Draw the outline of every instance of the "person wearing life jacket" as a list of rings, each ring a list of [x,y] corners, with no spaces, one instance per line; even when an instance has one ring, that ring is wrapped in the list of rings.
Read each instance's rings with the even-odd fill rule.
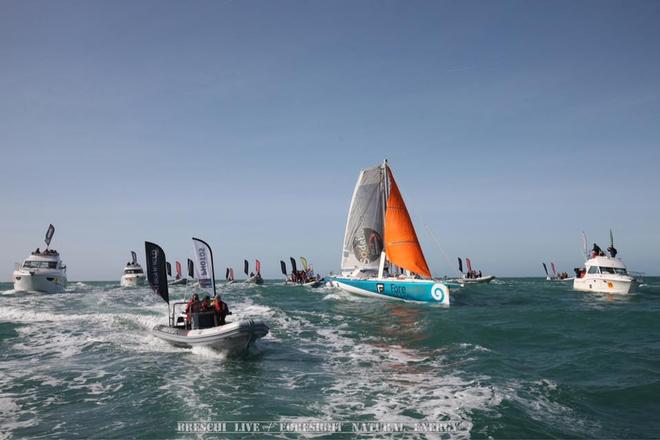
[[[198,315],[201,310],[201,305],[198,294],[194,293],[191,298],[186,307],[186,319],[187,327],[194,329],[199,329],[199,315]]]
[[[206,295],[202,301],[200,306],[200,310],[201,312],[205,312],[212,311],[213,309],[210,302],[210,296],[208,295]]]
[[[224,325],[226,322],[226,316],[230,313],[227,304],[223,301],[221,299],[219,295],[216,295],[211,303],[212,307],[215,312],[216,326],[220,325]]]

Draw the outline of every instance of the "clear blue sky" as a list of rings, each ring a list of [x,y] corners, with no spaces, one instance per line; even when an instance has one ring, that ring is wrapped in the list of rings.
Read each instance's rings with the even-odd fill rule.
[[[191,255],[193,234],[212,244],[219,278],[227,264],[239,269],[243,258],[261,258],[266,276],[277,276],[280,257],[306,255],[322,273],[337,269],[349,201],[359,169],[389,159],[414,220],[433,273],[452,273],[456,256],[470,256],[477,267],[500,276],[541,275],[541,260],[553,260],[566,271],[580,264],[580,231],[603,245],[612,226],[621,256],[633,270],[660,274],[660,1],[484,1],[480,2],[408,1],[12,1],[0,0],[0,144],[2,163],[0,194],[0,279],[9,279],[14,263],[41,244],[50,222],[57,227],[54,243],[68,264],[70,280],[117,279],[133,248],[144,262],[144,239],[162,244],[171,262]],[[438,237],[442,250],[430,238],[424,224]]]

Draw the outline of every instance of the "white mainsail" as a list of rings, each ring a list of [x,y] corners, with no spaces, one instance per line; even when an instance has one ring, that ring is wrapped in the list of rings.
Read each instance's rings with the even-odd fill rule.
[[[341,268],[344,273],[358,269],[369,269],[378,270],[380,257],[383,250],[384,220],[384,201],[385,197],[384,170],[382,166],[369,168],[361,171],[352,198],[347,221],[343,246]]]

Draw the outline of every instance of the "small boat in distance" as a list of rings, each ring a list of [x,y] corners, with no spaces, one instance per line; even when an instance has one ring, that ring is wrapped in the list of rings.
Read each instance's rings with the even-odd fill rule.
[[[261,285],[264,281],[260,273],[261,265],[260,261],[257,259],[255,262],[255,266],[256,274],[249,271],[249,264],[247,260],[244,260],[244,274],[249,277],[243,283],[250,284],[254,284]]]
[[[153,335],[177,347],[190,348],[201,346],[236,354],[243,352],[258,339],[268,334],[270,328],[261,320],[244,319],[224,322],[224,316],[221,321],[213,310],[207,311],[191,312],[192,328],[188,328],[186,320],[186,301],[175,301],[170,303],[166,271],[165,256],[164,251],[156,244],[149,242],[145,242],[145,247],[147,262],[147,276],[151,287],[168,305],[169,325],[156,325],[152,330]],[[212,251],[208,244],[198,238],[193,238],[193,242],[196,249],[195,255],[199,271],[198,276],[200,287],[203,291],[219,300],[215,286]]]
[[[462,275],[460,281],[467,284],[474,283],[488,283],[495,279],[495,276],[489,275],[482,275],[481,271],[477,271],[472,269],[471,261],[470,258],[466,258],[467,272],[463,273],[462,259],[458,256],[459,270]]]
[[[226,275],[225,280],[226,278],[226,284],[233,284],[235,281],[233,268],[229,267],[227,268],[226,269]]]
[[[542,263],[546,276],[546,281],[569,281],[573,280],[573,277],[569,277],[568,273],[564,272],[560,273],[557,272],[554,262],[551,262],[552,275],[549,274],[546,263],[544,262]]]
[[[595,242],[590,255],[587,252],[587,245],[586,236],[583,232],[583,248],[586,260],[584,267],[575,269],[576,275],[573,281],[573,289],[579,291],[588,291],[604,293],[621,294],[627,294],[633,292],[639,283],[634,277],[629,274],[625,265],[621,259],[617,258],[618,251],[614,246],[612,231],[610,229],[610,246],[608,249],[609,256],[605,254]]]
[[[132,261],[128,262],[123,270],[123,274],[120,281],[120,285],[123,287],[132,287],[141,286],[145,284],[146,276],[142,268],[139,264],[137,260],[137,256],[135,252],[131,250]]]
[[[319,275],[315,275],[312,267],[308,263],[306,257],[299,257],[304,270],[298,271],[297,269],[296,260],[292,257],[290,257],[292,268],[290,277],[287,273],[286,263],[282,260],[280,261],[282,274],[284,275],[285,279],[284,284],[288,284],[312,287],[314,288],[319,287],[325,284],[325,279]]]
[[[361,170],[353,193],[346,225],[341,264],[342,275],[329,277],[329,284],[353,294],[378,298],[449,305],[449,288],[443,283],[434,281],[418,240],[413,224],[388,162],[384,161],[381,165]]]
[[[187,285],[188,279],[182,276],[182,267],[180,262],[179,261],[175,261],[175,270],[176,268],[175,280],[168,282],[172,286]]]
[[[24,292],[31,291],[47,293],[58,293],[64,291],[67,283],[66,265],[63,263],[58,252],[53,249],[48,249],[55,231],[54,225],[50,224],[45,237],[46,248],[43,252],[38,248],[25,259],[22,264],[16,264],[16,268],[12,275],[12,280],[14,284],[14,290],[18,292]]]

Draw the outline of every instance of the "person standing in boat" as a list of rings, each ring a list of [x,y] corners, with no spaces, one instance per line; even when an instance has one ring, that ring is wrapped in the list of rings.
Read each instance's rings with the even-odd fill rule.
[[[216,295],[213,300],[211,304],[213,309],[215,313],[215,326],[224,325],[226,322],[226,317],[229,313],[228,305],[223,301],[221,299],[219,295]]]
[[[616,258],[616,256],[618,252],[616,248],[615,249],[612,245],[607,249],[610,254],[612,258]]]
[[[201,305],[198,294],[194,293],[191,299],[188,303],[186,307],[186,323],[188,328],[195,329],[199,329],[199,313],[201,310]]]
[[[601,256],[604,255],[604,254],[601,248],[595,243],[593,244],[592,253],[592,258],[597,256]]]

